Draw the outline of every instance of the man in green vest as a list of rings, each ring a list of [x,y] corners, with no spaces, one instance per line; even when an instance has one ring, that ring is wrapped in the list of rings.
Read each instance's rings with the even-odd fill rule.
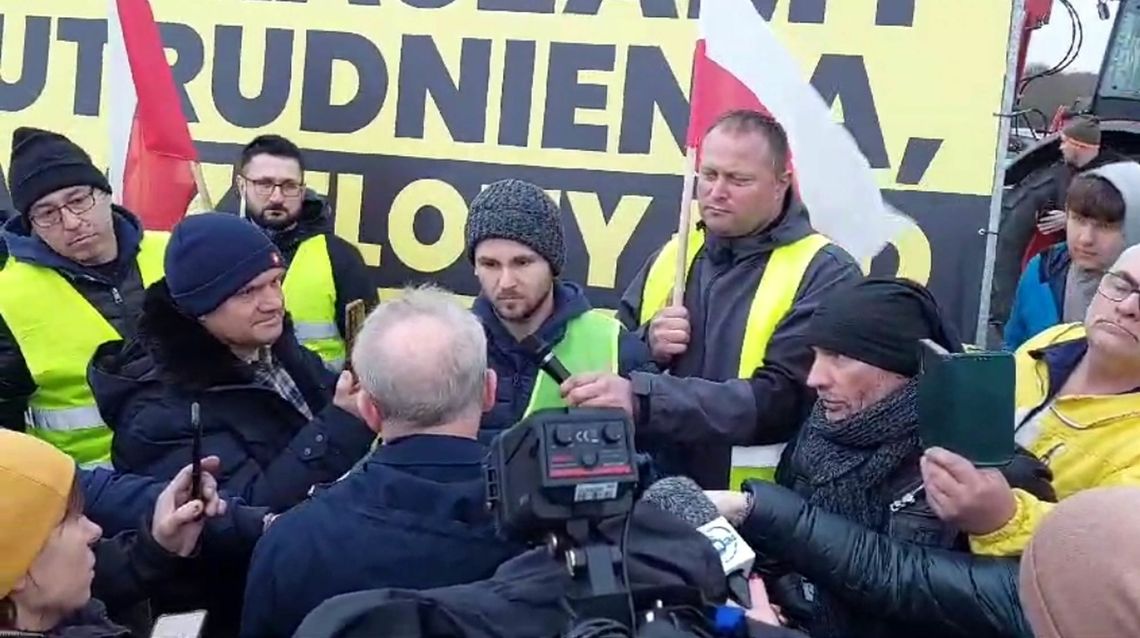
[[[0,256],[0,425],[45,439],[86,467],[109,466],[111,433],[101,418],[86,378],[87,364],[101,342],[134,336],[146,286],[163,276],[163,256],[168,234],[144,231],[136,216],[111,202],[111,188],[105,176],[93,165],[88,154],[64,136],[40,129],[20,128],[15,131],[9,173],[9,189],[17,214],[7,221],[2,232],[4,248]]]
[[[730,468],[750,468],[750,472],[733,471],[732,485],[749,474],[771,477],[785,443],[802,423],[815,399],[805,381],[814,356],[805,338],[805,329],[821,298],[862,278],[861,270],[849,254],[813,230],[807,211],[791,187],[788,142],[783,128],[771,117],[755,111],[728,112],[712,126],[702,142],[697,190],[701,222],[689,236],[683,306],[671,305],[678,248],[676,237],[650,258],[623,295],[618,317],[650,346],[654,358],[669,374],[633,373],[628,380],[611,375],[578,375],[563,386],[562,391],[572,405],[622,407],[634,416],[640,439],[652,448],[663,472],[689,475],[706,489],[724,489],[730,485]]]
[[[331,370],[340,371],[344,366],[346,337],[346,307],[355,300],[363,300],[366,312],[377,304],[377,289],[357,248],[334,233],[332,209],[324,198],[306,187],[304,159],[298,147],[288,139],[277,135],[263,135],[255,138],[243,149],[235,177],[236,190],[244,197],[246,215],[268,234],[289,264],[284,286],[286,308],[293,320],[295,335],[304,346],[318,354]]]
[[[494,407],[483,416],[480,435],[485,442],[539,408],[565,407],[557,381],[539,369],[539,354],[521,342],[532,335],[543,345],[543,351],[552,351],[571,373],[602,371],[626,376],[633,370],[655,371],[648,347],[608,314],[592,308],[581,286],[560,279],[566,257],[560,208],[540,187],[514,178],[492,183],[471,202],[466,227],[467,251],[480,284],[480,292],[472,307],[484,326],[488,343],[488,363],[499,379]]]

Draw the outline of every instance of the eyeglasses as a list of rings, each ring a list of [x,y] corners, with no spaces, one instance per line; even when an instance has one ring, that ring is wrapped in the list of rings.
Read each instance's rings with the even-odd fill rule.
[[[60,206],[48,209],[39,209],[29,215],[30,222],[38,228],[45,229],[58,225],[62,222],[62,210],[67,209],[72,215],[82,216],[94,208],[96,201],[95,189],[89,189],[84,193],[71,198],[68,202]]]
[[[303,191],[305,187],[304,183],[291,180],[287,180],[279,182],[269,179],[262,179],[252,180],[242,175],[242,179],[253,186],[254,193],[262,197],[267,197],[271,196],[275,189],[280,188],[282,196],[290,198],[299,196]]]
[[[1133,293],[1140,293],[1140,286],[1138,286],[1130,280],[1116,273],[1110,272],[1106,272],[1101,281],[1097,289],[1099,294],[1112,301],[1117,302],[1122,302],[1129,298]]]

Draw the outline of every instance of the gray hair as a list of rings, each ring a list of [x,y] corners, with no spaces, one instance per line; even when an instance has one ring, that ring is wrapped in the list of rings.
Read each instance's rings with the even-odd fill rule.
[[[469,413],[481,414],[487,362],[486,337],[481,323],[446,290],[430,285],[405,289],[399,298],[381,303],[369,316],[358,334],[352,354],[353,367],[364,391],[378,404],[385,419],[419,429],[428,428],[447,423]]]

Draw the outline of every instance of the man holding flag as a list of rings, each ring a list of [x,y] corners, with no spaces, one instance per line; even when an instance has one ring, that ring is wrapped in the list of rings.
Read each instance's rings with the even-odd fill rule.
[[[852,256],[813,229],[806,209],[792,189],[788,141],[782,126],[771,117],[755,110],[735,110],[721,116],[703,138],[696,188],[701,220],[683,250],[676,236],[651,258],[630,285],[622,299],[618,317],[647,341],[656,360],[671,373],[666,375],[632,373],[629,380],[606,374],[578,375],[562,386],[563,394],[571,405],[622,407],[634,417],[639,438],[654,448],[663,471],[688,475],[708,490],[728,487],[731,466],[755,468],[768,475],[779,460],[782,444],[790,438],[814,401],[805,383],[814,354],[805,339],[806,326],[822,297],[863,277]],[[683,305],[671,304],[678,254],[686,259]],[[745,476],[733,475],[735,485]]]
[[[145,287],[162,277],[167,233],[145,231],[135,214],[111,202],[111,187],[85,151],[58,133],[22,127],[14,132],[8,186],[18,215],[7,221],[1,235],[9,254],[0,266],[0,425],[32,434],[48,441],[86,467],[110,464],[111,432],[103,422],[86,379],[87,365],[99,343],[132,336],[141,310]]]

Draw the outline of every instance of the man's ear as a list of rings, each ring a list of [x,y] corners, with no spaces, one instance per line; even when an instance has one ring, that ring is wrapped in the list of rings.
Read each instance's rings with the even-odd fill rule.
[[[496,401],[497,379],[497,375],[493,369],[486,369],[484,377],[483,413],[489,412],[494,406]]]
[[[356,400],[358,409],[362,419],[371,431],[381,436],[382,430],[383,414],[381,409],[372,398],[362,391],[357,393]]]

